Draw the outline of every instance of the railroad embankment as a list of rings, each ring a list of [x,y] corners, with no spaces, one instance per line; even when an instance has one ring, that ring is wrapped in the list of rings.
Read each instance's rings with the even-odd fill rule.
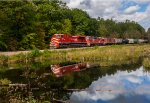
[[[140,59],[145,67],[150,67],[150,45],[146,44],[144,45],[115,45],[100,47],[97,46],[92,48],[73,49],[69,49],[65,50],[66,49],[56,50],[45,50],[41,51],[36,49],[36,50],[29,51],[25,53],[20,52],[15,55],[0,55],[0,65],[12,64],[17,63],[22,63],[41,62],[48,61],[50,62],[55,61],[58,63],[69,61],[84,62],[97,62],[102,66],[118,65],[131,63],[136,62]]]

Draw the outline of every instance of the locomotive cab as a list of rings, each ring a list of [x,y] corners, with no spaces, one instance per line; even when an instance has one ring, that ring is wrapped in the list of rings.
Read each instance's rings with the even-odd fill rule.
[[[70,42],[70,36],[66,34],[54,34],[51,39],[50,46],[50,47],[55,48],[63,47],[68,46],[68,45]]]

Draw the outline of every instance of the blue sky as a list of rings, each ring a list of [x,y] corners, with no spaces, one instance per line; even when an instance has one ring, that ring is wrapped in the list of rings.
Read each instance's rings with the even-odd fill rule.
[[[78,8],[87,11],[91,17],[97,18],[98,16],[107,19],[113,18],[114,20],[121,21],[125,21],[126,19],[138,22],[140,24],[147,30],[150,26],[150,0],[61,0],[65,2],[66,2],[68,7],[73,8]]]

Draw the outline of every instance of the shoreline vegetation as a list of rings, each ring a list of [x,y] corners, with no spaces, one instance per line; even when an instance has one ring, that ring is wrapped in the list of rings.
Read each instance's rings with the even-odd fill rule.
[[[19,64],[17,63],[23,64],[27,64],[31,62],[41,62],[41,63],[46,61],[54,63],[58,63],[70,61],[81,62],[98,62],[100,66],[113,66],[114,64],[117,65],[128,64],[132,62],[136,62],[140,59],[142,59],[143,65],[148,68],[150,67],[150,45],[146,44],[141,44],[143,45],[113,45],[101,47],[95,46],[97,47],[90,48],[72,49],[53,50],[51,51],[47,50],[41,51],[37,49],[30,51],[32,52],[25,53],[21,53],[14,55],[9,56],[5,55],[0,55],[0,66],[4,65]]]

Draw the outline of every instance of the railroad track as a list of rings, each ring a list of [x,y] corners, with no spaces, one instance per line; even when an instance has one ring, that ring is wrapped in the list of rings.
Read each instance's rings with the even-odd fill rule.
[[[4,52],[0,52],[0,55],[10,56],[20,54],[21,53],[26,54],[32,51],[33,50],[29,50],[27,51],[10,51]],[[93,47],[81,47],[83,48],[80,47],[78,48],[68,48],[54,49],[47,49],[50,51],[60,51],[64,50],[69,51],[67,50],[78,49],[76,50],[80,49],[91,48],[95,48]],[[40,52],[43,52],[45,50],[40,50]],[[105,46],[100,46],[103,47]]]
[[[21,53],[26,54],[32,51],[33,50],[29,50],[27,51],[10,51],[4,52],[0,52],[0,55],[10,56],[20,54]],[[93,48],[95,47],[93,46],[91,47],[82,47],[70,48],[66,48],[52,49],[47,49],[50,51],[60,51],[64,50],[69,51],[67,50],[78,49],[76,50],[80,49]],[[136,44],[125,44],[128,46],[134,46],[138,44]],[[97,46],[101,48],[104,47],[108,46],[109,45],[105,45],[101,46]],[[43,52],[45,50],[40,50],[40,52]]]

